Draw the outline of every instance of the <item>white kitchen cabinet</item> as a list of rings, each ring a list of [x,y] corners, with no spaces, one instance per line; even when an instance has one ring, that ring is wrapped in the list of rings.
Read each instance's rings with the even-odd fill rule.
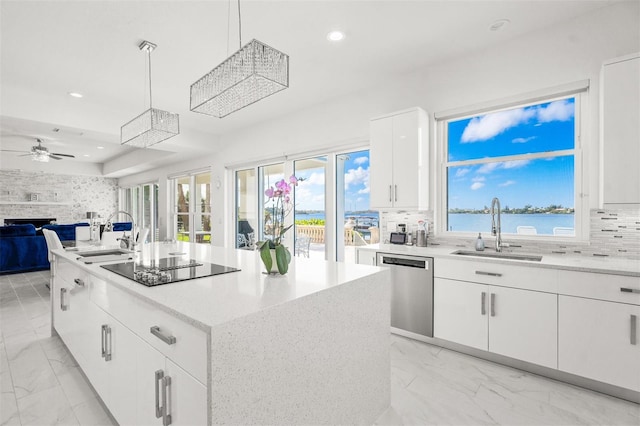
[[[547,293],[440,278],[434,278],[434,337],[443,339],[506,356],[553,368],[557,368],[557,295]]]
[[[125,317],[125,324],[109,312],[115,302],[121,302],[122,294],[105,291],[111,287],[104,280],[88,275],[74,265],[57,259],[60,272],[53,279],[53,315],[54,327],[76,359],[94,388],[119,424],[163,424],[163,418],[156,415],[156,401],[162,401],[162,387],[158,388],[159,392],[157,400],[154,376],[156,371],[161,371],[164,377],[165,392],[172,425],[207,424],[207,387],[132,330],[141,330],[138,322],[127,325],[133,319]],[[200,349],[201,330],[189,330],[184,323],[176,318],[172,321],[166,313],[155,313],[150,320],[161,325],[162,329],[178,332],[178,340],[184,345],[191,344],[192,349]],[[165,345],[162,350],[186,363],[196,373],[201,374],[199,357],[186,357],[183,350],[167,344],[151,334],[148,326],[143,335],[155,344]],[[136,314],[149,313],[139,309]]]
[[[458,343],[483,350],[488,350],[488,343],[489,323],[487,318],[486,301],[489,286],[479,284],[441,278],[434,278],[434,337]]]
[[[161,353],[142,340],[137,352],[136,398],[137,402],[137,424],[152,425],[163,425],[163,418],[170,419],[171,425],[202,425],[207,424],[207,391],[205,386]],[[163,410],[165,402],[167,406],[167,412]]]
[[[376,264],[376,252],[370,250],[356,249],[356,263],[364,265],[375,266]]]
[[[409,208],[421,210],[428,210],[429,165],[428,120],[426,112],[419,108],[413,108],[372,119],[370,123],[370,163],[371,167],[370,184],[370,202],[372,208]]]
[[[637,164],[640,154],[640,54],[635,54],[609,61],[603,65],[601,81],[601,126],[602,178],[602,204],[640,204],[640,169]]]
[[[571,373],[640,392],[640,306],[585,298],[560,295],[559,300],[559,369]]]

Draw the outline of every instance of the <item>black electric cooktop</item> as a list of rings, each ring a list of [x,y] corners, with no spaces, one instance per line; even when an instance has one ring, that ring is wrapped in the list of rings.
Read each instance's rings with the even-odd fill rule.
[[[187,260],[175,258],[164,258],[154,261],[148,261],[143,263],[129,262],[107,265],[101,265],[101,267],[127,278],[149,287],[211,276],[233,272],[240,271],[236,268],[194,260]]]

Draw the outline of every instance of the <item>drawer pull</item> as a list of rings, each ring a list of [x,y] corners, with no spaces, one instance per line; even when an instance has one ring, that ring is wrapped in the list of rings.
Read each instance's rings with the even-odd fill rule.
[[[496,314],[495,313],[495,293],[492,293],[490,297],[490,305],[491,315],[493,318]]]
[[[502,275],[501,273],[497,273],[481,271],[475,271],[475,274],[480,275],[484,275],[497,277],[501,277]]]
[[[486,315],[486,292],[482,292],[481,295],[481,315]]]
[[[637,337],[636,339],[637,333],[637,316],[635,315],[630,315],[630,344],[633,345],[637,345]]]
[[[157,337],[165,343],[169,345],[175,344],[177,339],[173,336],[163,334],[158,326],[154,326],[150,328],[151,335],[152,334]]]
[[[160,406],[160,398],[159,385],[161,380],[164,376],[164,372],[162,370],[159,370],[155,371],[155,414],[156,418],[158,418],[162,417],[162,410]]]
[[[85,285],[84,281],[82,279],[78,278],[76,278],[75,280],[74,278],[74,283],[79,286],[82,287],[86,286]]]
[[[624,288],[625,287],[619,289],[621,290],[619,291],[623,292],[632,293],[636,293],[640,294],[640,289]]]

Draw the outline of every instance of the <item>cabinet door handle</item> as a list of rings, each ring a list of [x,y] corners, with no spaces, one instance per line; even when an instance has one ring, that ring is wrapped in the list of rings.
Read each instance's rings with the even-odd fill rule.
[[[389,185],[389,202],[393,201],[392,200],[392,185]]]
[[[106,354],[106,341],[105,343],[106,337],[106,325],[102,325],[101,328],[101,357],[104,358],[105,358]]]
[[[175,344],[176,343],[176,339],[174,336],[168,335],[163,334],[160,329],[159,326],[152,326],[150,329],[151,334],[152,334],[157,337],[164,342],[169,345]]]
[[[397,203],[397,197],[398,199],[397,194],[398,190],[397,189],[397,185],[395,185],[394,188],[394,198]]]
[[[501,273],[497,273],[481,271],[475,271],[475,274],[480,275],[484,275],[497,277],[501,277],[502,275]]]
[[[67,289],[63,287],[63,288],[60,289],[60,307],[62,311],[64,311],[68,310],[68,306],[64,304],[64,296],[67,292]]]
[[[490,313],[493,318],[496,314],[495,313],[495,293],[491,293],[490,300]]]
[[[160,406],[160,398],[159,385],[161,380],[164,376],[164,372],[162,370],[159,370],[155,371],[155,414],[156,418],[158,418],[162,417],[162,410]]]
[[[105,363],[106,362],[110,361],[112,357],[111,348],[112,347],[111,342],[111,328],[106,324],[101,325],[101,331],[102,351],[101,356],[105,359]]]
[[[637,332],[637,316],[635,315],[630,315],[630,344],[633,345],[637,345],[637,338],[636,340]]]
[[[620,291],[622,292],[635,293],[639,293],[640,295],[640,289],[626,288],[620,288]]]
[[[482,292],[481,295],[481,315],[486,315],[486,292]]]
[[[167,426],[170,425],[172,420],[171,415],[169,408],[170,402],[170,398],[171,376],[165,376],[161,379],[162,381],[162,408],[163,426]]]
[[[78,278],[76,278],[75,280],[74,278],[74,283],[79,286],[82,287],[86,286],[85,285],[84,281],[82,279]]]

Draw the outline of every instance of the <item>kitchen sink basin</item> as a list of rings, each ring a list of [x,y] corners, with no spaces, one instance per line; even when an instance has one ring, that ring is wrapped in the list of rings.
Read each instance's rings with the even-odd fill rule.
[[[122,262],[130,260],[134,258],[136,252],[124,249],[105,249],[101,250],[97,250],[81,252],[83,251],[77,252],[78,256],[76,260],[80,261],[86,264],[100,263],[105,262]]]
[[[492,258],[503,259],[518,260],[539,262],[542,260],[542,256],[536,255],[496,252],[469,251],[463,250],[459,250],[451,253],[455,255],[468,256],[479,257]]]
[[[92,257],[96,256],[117,255],[129,255],[133,253],[132,251],[124,249],[105,249],[101,250],[85,251],[80,251],[76,254],[81,257]]]

